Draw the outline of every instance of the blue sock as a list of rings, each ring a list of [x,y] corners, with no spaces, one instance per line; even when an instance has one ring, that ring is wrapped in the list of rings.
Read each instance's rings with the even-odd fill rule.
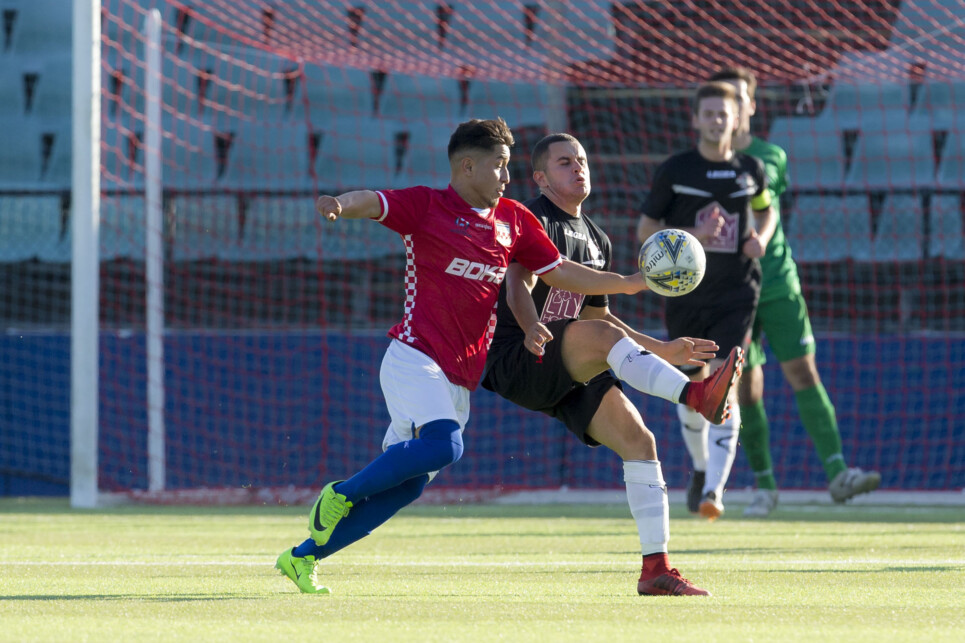
[[[368,497],[362,500],[350,510],[349,515],[342,519],[335,528],[328,543],[320,547],[310,538],[294,549],[294,555],[302,557],[312,554],[317,559],[325,558],[368,535],[377,527],[385,522],[401,509],[419,497],[428,481],[428,476],[424,474],[404,482],[396,487]]]
[[[424,424],[419,432],[419,437],[391,446],[362,470],[347,480],[333,486],[337,492],[344,495],[353,505],[365,498],[393,488],[414,477],[442,469],[460,459],[464,448],[458,423],[452,420],[437,420]]]

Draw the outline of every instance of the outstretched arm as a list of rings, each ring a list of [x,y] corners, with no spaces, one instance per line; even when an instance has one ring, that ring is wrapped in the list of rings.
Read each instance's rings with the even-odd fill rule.
[[[346,192],[336,197],[325,194],[317,198],[315,206],[318,213],[333,221],[340,217],[349,219],[378,218],[381,213],[381,199],[376,192],[369,190]]]
[[[702,366],[706,364],[705,360],[710,360],[715,356],[719,347],[711,340],[684,337],[665,342],[636,331],[610,312],[609,307],[600,307],[586,306],[580,316],[581,319],[600,319],[605,320],[622,329],[639,345],[670,363],[676,365]]]
[[[638,273],[629,276],[625,276],[614,273],[599,271],[565,259],[560,266],[539,276],[548,285],[578,293],[590,295],[607,294],[634,294],[648,289],[642,275]]]

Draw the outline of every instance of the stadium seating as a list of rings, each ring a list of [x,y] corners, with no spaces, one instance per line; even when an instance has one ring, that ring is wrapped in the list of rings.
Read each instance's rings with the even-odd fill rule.
[[[36,60],[40,61],[37,67],[38,80],[35,87],[30,116],[41,119],[65,121],[69,122],[71,113],[72,90],[72,63],[69,51],[58,50],[42,56],[37,55]]]
[[[965,130],[949,132],[938,172],[938,186],[946,188],[956,188],[965,191]]]
[[[902,194],[889,194],[884,200],[877,224],[872,245],[872,255],[875,261],[883,262],[896,261],[917,261],[923,259],[923,240],[924,218],[922,203],[922,197],[918,194]]]
[[[309,164],[310,159],[308,141],[309,135],[304,123],[286,123],[280,128],[278,123],[257,125],[237,123],[238,127],[227,160],[227,167],[221,183],[232,188],[248,190],[310,190],[312,186]]]
[[[380,112],[384,117],[412,121],[426,122],[438,120],[448,121],[460,116],[459,89],[458,80],[418,75],[390,74],[387,78],[381,102]]]
[[[46,187],[52,187],[58,189],[68,189],[71,184],[72,138],[71,123],[69,119],[60,119],[52,120],[41,133],[41,146],[46,145],[45,140],[49,143],[46,160],[42,156],[41,161],[42,180]]]
[[[12,56],[5,56],[0,65],[0,117],[7,118],[22,117],[25,109],[24,105],[22,68],[19,59]]]
[[[35,55],[44,56],[54,51],[69,51],[72,31],[72,16],[71,3],[65,3],[61,0],[30,0],[11,5],[18,13],[11,39],[12,49],[19,54],[31,56]]]
[[[382,187],[404,187],[414,185],[426,185],[432,187],[444,187],[448,184],[450,173],[447,157],[447,148],[449,139],[456,126],[455,122],[439,121],[429,123],[417,122],[398,123],[395,131],[408,133],[408,145],[406,153],[401,158],[401,165],[390,182]]]
[[[868,261],[872,259],[870,213],[867,195],[799,195],[795,201],[787,219],[786,234],[796,259],[803,262],[831,262],[849,259],[857,261]]]
[[[100,247],[100,261],[107,261],[121,258],[141,262],[146,260],[146,221],[145,198],[138,196],[105,196],[101,200],[100,216],[101,220],[99,237]]]
[[[171,188],[192,189],[215,188],[222,186],[218,163],[216,162],[217,148],[216,139],[219,132],[223,132],[207,121],[184,115],[173,116],[165,112],[162,116],[162,172],[164,185]]]
[[[828,125],[826,121],[808,118],[781,117],[774,120],[770,133],[769,140],[785,149],[788,156],[788,173],[796,188],[840,188],[844,179],[843,145],[840,133]]]
[[[517,84],[486,82],[471,82],[469,89],[466,118],[490,118],[501,117],[513,128],[536,125],[545,125],[546,119],[547,92],[545,84]]]
[[[35,123],[21,117],[0,118],[0,129],[3,133],[3,143],[0,147],[0,189],[19,189],[39,187],[42,181],[42,133]]]
[[[225,247],[218,255],[220,259],[236,261],[273,261],[299,258],[313,260],[345,261],[375,259],[404,253],[404,247],[397,234],[382,226],[366,220],[343,220],[328,222],[315,212],[314,199],[310,197],[253,197],[246,203],[246,221],[240,243]]]
[[[139,139],[143,140],[144,133],[142,120],[130,118],[106,118],[101,133],[101,163],[102,167],[101,178],[101,187],[105,190],[130,189],[143,189],[144,185],[143,167],[145,160],[144,151],[136,147],[132,150],[131,145]],[[131,154],[133,150],[134,155],[132,160]]]
[[[830,122],[838,129],[880,130],[901,127],[907,117],[910,101],[910,90],[907,82],[899,83],[865,83],[859,84],[836,84],[832,89],[826,106],[819,118]]]
[[[325,260],[358,260],[377,259],[394,255],[404,254],[405,250],[399,235],[381,225],[365,220],[342,220],[335,222],[325,222],[320,231],[320,259]]]
[[[847,177],[847,184],[856,188],[887,190],[933,186],[935,182],[935,169],[931,131],[912,132],[905,128],[881,132],[870,129],[861,131],[853,155],[853,159]]]
[[[242,241],[227,258],[246,261],[272,261],[295,258],[318,259],[320,231],[324,223],[314,211],[314,203],[311,197],[296,198],[284,197],[276,198],[259,197],[248,200]]]
[[[393,185],[393,140],[395,123],[372,118],[346,117],[331,120],[323,129],[324,135],[320,148],[318,164],[318,179],[320,188],[336,189],[340,191],[351,188],[370,188]]]
[[[295,68],[293,62],[255,48],[238,48],[222,49],[209,42],[196,47],[185,48],[179,53],[167,50],[162,58],[163,81],[162,94],[164,103],[190,114],[214,113],[220,116],[252,123],[284,120],[287,110],[284,77],[285,70]],[[205,88],[203,102],[198,91],[202,84]]]
[[[234,196],[180,196],[172,199],[175,225],[173,232],[172,259],[176,261],[189,261],[236,258],[238,254],[237,249],[241,241],[239,207],[238,198]]]
[[[965,234],[962,229],[965,224],[962,208],[962,196],[958,194],[935,194],[931,200],[929,257],[943,257],[947,259],[960,260],[965,259]]]
[[[60,197],[55,195],[33,196],[22,196],[0,195],[0,262],[16,262],[36,259],[42,261],[63,263],[69,262],[71,253],[69,220],[64,220],[62,212]]]
[[[367,117],[373,115],[373,101],[372,82],[370,74],[363,70],[306,64],[304,68],[305,78],[305,89],[309,103],[311,120],[315,123],[325,126],[335,118],[353,116]]]

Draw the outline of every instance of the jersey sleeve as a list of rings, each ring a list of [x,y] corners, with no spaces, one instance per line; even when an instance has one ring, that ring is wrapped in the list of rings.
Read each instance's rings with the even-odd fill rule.
[[[769,186],[774,197],[779,197],[788,189],[787,170],[787,157],[786,152],[781,148],[776,146],[776,158],[775,162],[776,178]]]
[[[420,186],[402,189],[375,191],[381,202],[380,216],[374,220],[402,235],[407,235],[417,232],[425,220],[431,199],[432,188]]]
[[[667,160],[657,168],[651,185],[651,189],[644,201],[642,207],[642,215],[658,221],[666,218],[674,196],[673,189],[673,184]]]
[[[520,223],[519,236],[514,245],[510,259],[515,260],[534,273],[540,275],[558,267],[563,261],[559,251],[533,213],[521,205],[517,211]]]

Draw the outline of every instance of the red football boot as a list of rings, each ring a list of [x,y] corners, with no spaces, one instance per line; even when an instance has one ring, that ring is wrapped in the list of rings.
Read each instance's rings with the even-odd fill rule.
[[[686,398],[683,402],[700,413],[713,424],[719,424],[730,415],[727,400],[729,391],[740,376],[743,357],[742,349],[738,347],[733,347],[724,363],[712,375],[700,382],[691,382],[686,393]]]

